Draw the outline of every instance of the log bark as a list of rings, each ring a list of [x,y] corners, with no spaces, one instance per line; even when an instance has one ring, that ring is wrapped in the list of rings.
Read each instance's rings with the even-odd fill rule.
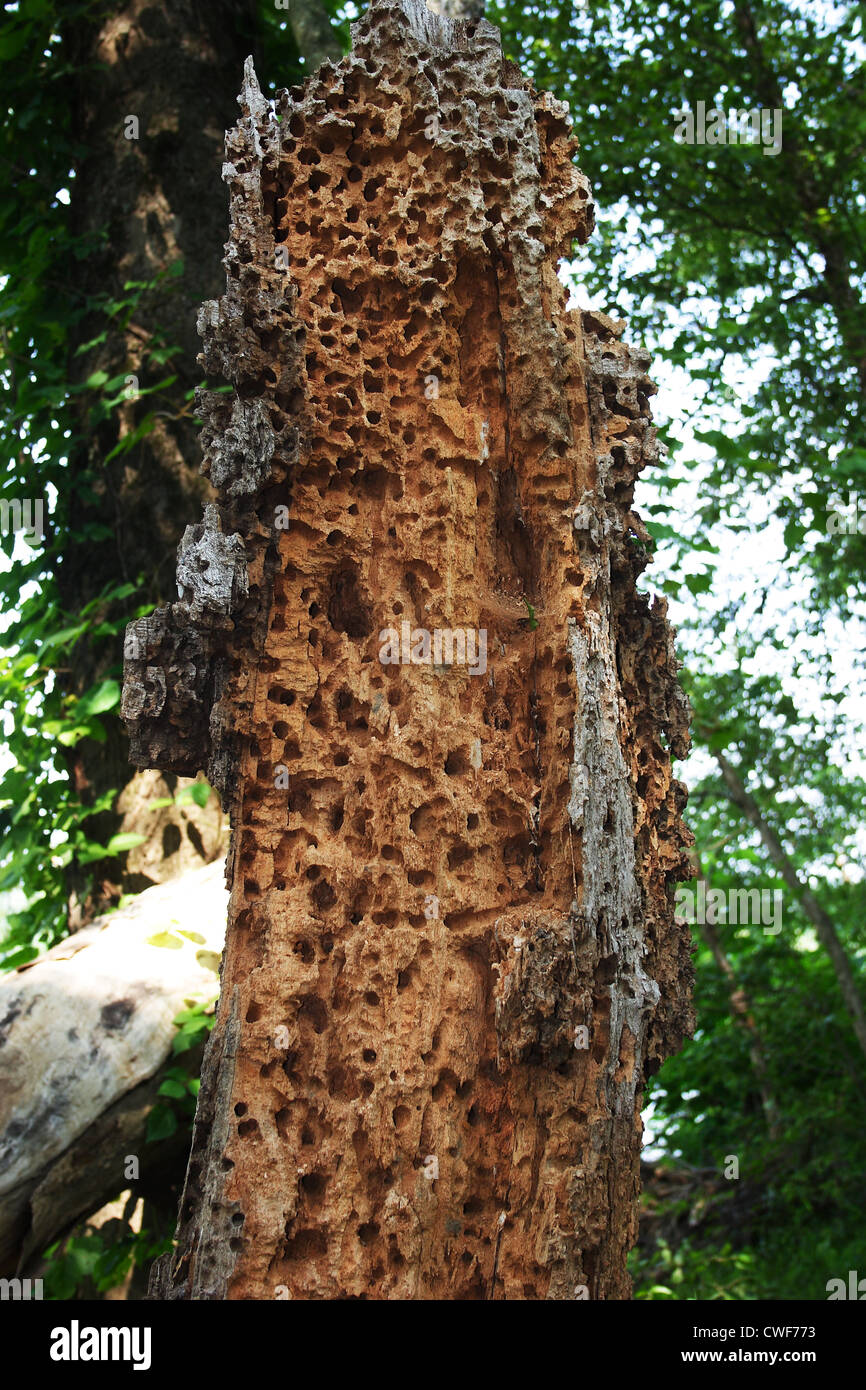
[[[193,872],[180,881],[150,889],[117,913],[100,918],[31,964],[0,977],[0,1053],[4,1079],[0,1095],[0,1272],[23,1268],[78,1218],[89,1215],[125,1187],[156,1185],[183,1163],[188,1147],[188,1129],[163,1142],[145,1143],[146,1120],[154,1104],[175,1033],[173,1019],[188,1004],[214,996],[216,959],[223,946],[227,897],[222,881],[222,863]],[[132,1182],[124,1168],[129,1155],[139,1158],[140,1177]]]
[[[621,323],[566,308],[556,260],[592,231],[593,208],[563,105],[532,90],[502,54],[496,29],[431,14],[419,0],[376,0],[354,28],[352,55],[270,104],[247,66],[238,127],[226,139],[231,215],[226,294],[201,312],[205,372],[234,391],[201,397],[206,465],[218,497],[180,545],[177,603],[129,627],[123,705],[135,763],[190,774],[205,766],[231,814],[229,923],[218,1014],[206,1059],[175,1255],[155,1269],[153,1295],[161,1298],[626,1299],[626,1255],[636,1236],[642,1083],[692,1028],[689,931],[674,919],[672,883],[689,876],[683,790],[670,768],[688,749],[688,717],[663,602],[637,593],[648,537],[632,506],[636,474],[659,457],[649,416],[648,355],[624,346]],[[443,645],[459,628],[475,656]]]

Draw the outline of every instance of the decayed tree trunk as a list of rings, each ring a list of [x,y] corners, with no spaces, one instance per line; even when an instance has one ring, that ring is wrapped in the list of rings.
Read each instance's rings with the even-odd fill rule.
[[[186,534],[178,557],[179,602],[130,626],[123,706],[135,762],[190,773],[205,765],[231,810],[230,910],[219,1010],[205,1065],[176,1255],[157,1268],[152,1289],[159,1298],[628,1298],[626,1255],[636,1236],[641,1084],[691,1027],[688,928],[675,922],[669,882],[689,876],[682,787],[672,779],[669,750],[683,757],[689,733],[664,606],[636,593],[647,533],[630,509],[637,471],[658,456],[649,419],[647,356],[620,343],[620,323],[566,309],[556,259],[592,230],[592,207],[563,106],[532,91],[502,55],[495,28],[432,15],[419,0],[376,0],[355,28],[352,55],[268,104],[247,65],[240,124],[227,138],[231,221],[226,295],[201,313],[208,380],[228,379],[235,392],[203,399],[205,459],[219,499]]]

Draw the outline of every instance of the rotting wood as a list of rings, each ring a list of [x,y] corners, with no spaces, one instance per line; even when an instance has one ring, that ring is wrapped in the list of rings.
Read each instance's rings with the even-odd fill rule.
[[[625,1258],[636,1237],[641,1085],[692,1028],[690,935],[674,918],[671,884],[690,875],[683,789],[670,768],[688,749],[688,718],[663,601],[637,593],[648,537],[632,506],[636,475],[659,457],[649,414],[648,356],[622,343],[622,325],[599,313],[567,312],[556,260],[592,232],[593,208],[564,106],[531,88],[502,54],[494,27],[431,14],[419,0],[376,0],[354,28],[352,55],[268,103],[247,64],[238,126],[226,137],[231,216],[226,295],[201,313],[207,381],[234,389],[201,393],[206,465],[219,496],[180,548],[178,603],[130,626],[123,706],[136,763],[187,773],[205,766],[231,814],[230,911],[219,1010],[205,1065],[176,1253],[156,1267],[151,1292],[161,1298],[622,1299],[631,1293]],[[431,661],[431,632],[486,634],[484,670]],[[411,662],[380,660],[388,632],[407,623]]]

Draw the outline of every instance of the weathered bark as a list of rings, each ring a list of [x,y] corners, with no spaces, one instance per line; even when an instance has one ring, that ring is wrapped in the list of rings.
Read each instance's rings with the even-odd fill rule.
[[[38,960],[0,978],[0,1053],[4,1077],[0,1095],[0,1274],[25,1265],[77,1219],[94,1211],[124,1188],[159,1183],[189,1146],[182,1130],[172,1142],[144,1143],[147,1117],[154,1104],[175,1033],[173,1020],[185,1004],[209,999],[214,993],[216,960],[223,944],[227,897],[219,864],[141,894],[131,905],[83,929]],[[130,1154],[139,1158],[140,1179],[130,1184],[124,1161]]]
[[[470,21],[479,19],[484,16],[485,0],[431,0],[427,7],[433,12],[457,20]]]
[[[123,703],[135,762],[190,773],[205,765],[232,813],[229,924],[217,1020],[207,1054],[175,1258],[158,1266],[153,1289],[164,1298],[628,1298],[627,1253],[636,1236],[641,1084],[691,1028],[689,936],[674,918],[670,884],[689,875],[683,789],[672,777],[669,751],[685,756],[688,720],[663,605],[636,593],[646,533],[631,508],[637,471],[658,457],[648,411],[648,357],[620,342],[621,326],[598,314],[567,313],[555,263],[592,229],[592,206],[562,105],[532,92],[501,53],[496,29],[432,16],[418,0],[377,0],[354,29],[353,55],[269,106],[247,68],[239,126],[227,138],[232,225],[226,295],[201,313],[206,373],[230,381],[234,395],[203,397],[205,459],[219,499],[186,534],[178,559],[179,602],[130,627]],[[382,664],[383,629],[486,631],[487,664],[431,663]]]

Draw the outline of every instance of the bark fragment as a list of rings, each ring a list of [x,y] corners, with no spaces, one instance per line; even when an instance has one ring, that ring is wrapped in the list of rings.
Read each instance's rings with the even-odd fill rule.
[[[354,30],[353,54],[268,104],[247,67],[239,126],[226,138],[232,215],[226,296],[202,311],[205,371],[235,391],[202,395],[209,468],[219,498],[209,523],[219,582],[183,585],[178,604],[131,629],[145,653],[128,665],[126,714],[136,761],[187,771],[198,757],[222,791],[232,819],[229,924],[218,1016],[206,1061],[177,1254],[158,1269],[153,1290],[162,1298],[627,1298],[626,1255],[636,1236],[641,1083],[691,1028],[689,933],[674,921],[670,883],[689,875],[682,788],[672,777],[669,751],[686,752],[688,720],[663,605],[637,593],[646,533],[631,508],[636,473],[658,457],[649,420],[647,355],[626,348],[613,320],[566,310],[556,259],[591,232],[594,212],[564,108],[503,61],[496,29],[431,14],[419,0],[376,0]],[[474,661],[441,658],[457,630],[477,638]]]

